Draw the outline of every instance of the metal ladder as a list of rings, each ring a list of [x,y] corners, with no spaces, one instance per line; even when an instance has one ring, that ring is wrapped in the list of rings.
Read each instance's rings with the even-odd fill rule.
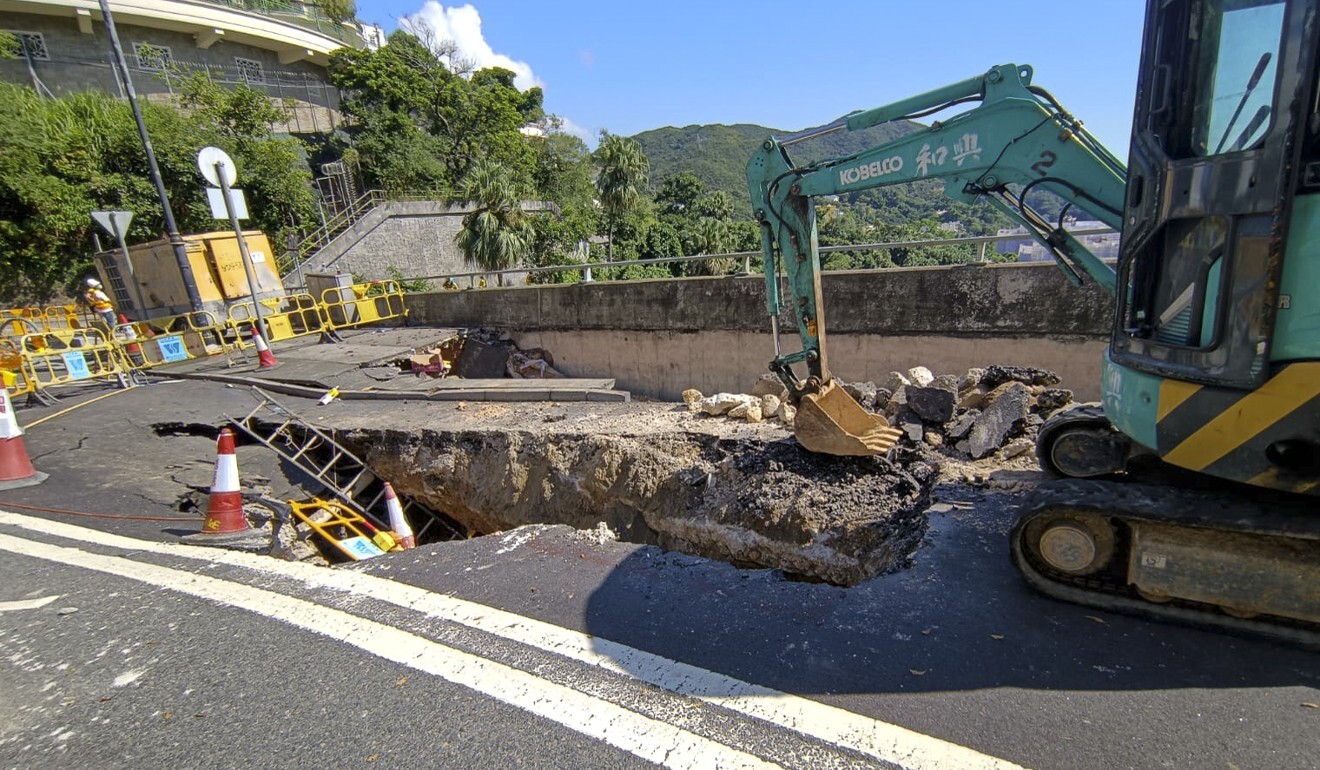
[[[250,389],[259,403],[241,420],[223,415],[249,436],[270,448],[314,479],[351,509],[381,529],[389,529],[388,515],[383,519],[372,511],[385,510],[383,483],[362,460],[335,441],[331,435],[311,425],[260,388],[254,386]],[[444,525],[440,518],[414,504],[412,500],[400,496],[399,500],[406,517],[415,528],[419,519],[425,520],[414,534],[419,540],[437,521]],[[277,426],[272,428],[263,425],[254,418],[264,412],[275,419],[268,421]],[[317,449],[329,454],[329,460],[323,462],[311,456]],[[454,534],[456,530],[446,526]]]

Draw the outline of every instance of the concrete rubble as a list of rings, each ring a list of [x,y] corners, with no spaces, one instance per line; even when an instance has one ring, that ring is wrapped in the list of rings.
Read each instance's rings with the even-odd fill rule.
[[[842,382],[842,387],[866,410],[883,415],[905,435],[908,445],[924,444],[941,449],[944,455],[973,460],[992,458],[1006,461],[1032,450],[1038,429],[1049,416],[1073,403],[1072,391],[1057,387],[1060,378],[1050,371],[1027,367],[993,365],[985,368],[973,368],[960,375],[947,374],[936,376],[925,367],[915,367],[904,373],[892,372],[879,382]],[[751,423],[772,416],[791,426],[794,408],[787,401],[787,391],[774,374],[767,374],[746,394],[719,393],[707,397],[692,389],[682,394],[689,409],[706,415],[748,419]]]

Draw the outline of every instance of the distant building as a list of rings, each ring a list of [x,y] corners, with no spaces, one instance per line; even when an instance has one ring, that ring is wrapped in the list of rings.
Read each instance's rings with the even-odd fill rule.
[[[996,242],[995,247],[1000,254],[1016,254],[1019,262],[1048,261],[1054,259],[1049,251],[1028,234],[1024,226],[998,230],[997,235],[1002,236],[1021,235],[1021,239],[1013,238]],[[1101,234],[1074,236],[1100,259],[1113,260],[1118,259],[1120,233],[1112,231]],[[1070,232],[1094,230],[1108,230],[1108,225],[1098,221],[1071,221],[1066,223],[1066,229]]]
[[[314,4],[289,0],[111,0],[110,5],[136,93],[153,102],[170,102],[179,77],[203,69],[222,85],[244,83],[261,89],[292,106],[290,121],[278,129],[285,133],[329,133],[340,123],[338,91],[327,80],[328,53],[343,46],[362,47],[381,35],[379,28],[330,20]],[[23,53],[18,59],[0,61],[0,79],[29,85],[48,96],[94,89],[120,95],[125,92],[111,63],[111,47],[98,0],[0,0],[0,28],[19,37]]]

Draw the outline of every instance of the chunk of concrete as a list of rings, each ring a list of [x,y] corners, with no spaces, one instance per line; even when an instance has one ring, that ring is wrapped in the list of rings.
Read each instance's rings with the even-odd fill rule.
[[[877,383],[878,387],[889,391],[892,393],[896,392],[901,388],[912,383],[905,375],[898,372],[890,372],[884,379]]]
[[[968,435],[980,414],[979,410],[968,410],[954,419],[945,426],[945,434],[948,438],[957,440],[962,439]]]
[[[952,391],[936,387],[920,387],[912,386],[905,389],[908,407],[924,422],[930,424],[942,424],[953,418],[955,410],[955,395]]]
[[[1009,382],[1019,382],[1026,385],[1035,385],[1050,386],[1057,385],[1060,381],[1058,375],[1051,371],[1031,367],[994,365],[985,368],[980,384],[992,389]]]
[[[862,382],[841,382],[841,387],[864,409],[871,411],[875,408],[877,388],[873,382]]]
[[[907,371],[906,376],[910,383],[919,387],[927,387],[933,382],[935,378],[932,372],[927,368],[923,366],[918,366],[912,368]]]
[[[718,416],[727,414],[738,406],[750,406],[754,401],[759,406],[760,398],[748,395],[727,393],[718,393],[699,400],[701,412],[711,416]]]
[[[774,374],[763,374],[758,379],[756,383],[751,390],[749,394],[760,397],[767,395],[774,395],[783,400],[787,398],[788,392],[782,381]]]
[[[1013,431],[1029,413],[1029,393],[1026,386],[1018,382],[1012,382],[1006,384],[992,404],[982,412],[976,420],[968,437],[970,455],[976,459],[985,457],[1004,445]]]
[[[1073,395],[1070,390],[1061,388],[1045,388],[1036,398],[1036,406],[1039,411],[1049,414],[1073,403]]]

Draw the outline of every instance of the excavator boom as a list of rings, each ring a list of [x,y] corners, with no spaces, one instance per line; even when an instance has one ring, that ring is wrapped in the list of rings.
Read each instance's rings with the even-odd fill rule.
[[[1080,285],[1084,274],[1114,293],[1116,273],[1056,223],[1050,222],[1026,205],[1025,195],[1038,186],[1086,209],[1114,228],[1121,224],[1125,177],[1124,167],[1045,91],[1031,84],[1033,69],[1027,65],[1006,64],[978,76],[897,103],[854,114],[826,127],[788,137],[768,139],[748,164],[748,182],[761,234],[769,313],[775,333],[776,356],[770,365],[799,406],[794,435],[810,451],[839,455],[880,454],[894,445],[899,435],[882,417],[868,413],[834,383],[827,359],[814,198],[928,179],[944,179],[946,195],[963,200],[985,198],[1022,225],[1054,254],[1068,277]],[[885,122],[929,114],[974,101],[978,104],[927,128],[852,155],[797,166],[787,151],[792,144],[836,130],[860,130]],[[779,273],[786,275],[802,349],[780,354],[777,322],[782,304]],[[800,378],[792,368],[804,364],[805,376]]]

